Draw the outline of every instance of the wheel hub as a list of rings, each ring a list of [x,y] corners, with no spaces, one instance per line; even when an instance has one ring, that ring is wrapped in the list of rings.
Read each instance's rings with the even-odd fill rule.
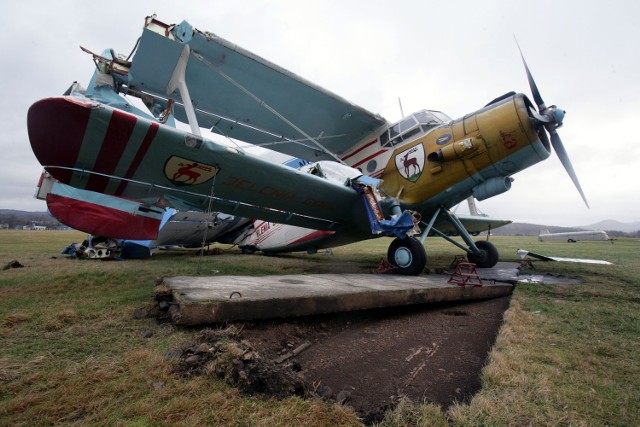
[[[396,263],[399,267],[406,267],[410,265],[413,257],[409,249],[405,247],[401,247],[396,251],[394,255],[394,259]]]

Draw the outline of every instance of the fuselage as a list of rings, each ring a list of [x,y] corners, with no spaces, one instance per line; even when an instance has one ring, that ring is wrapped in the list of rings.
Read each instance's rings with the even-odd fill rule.
[[[548,157],[551,151],[548,142],[539,138],[528,112],[529,101],[523,94],[507,95],[482,109],[453,121],[440,112],[425,110],[413,114],[396,123],[386,127],[357,144],[341,158],[344,162],[366,175],[381,179],[382,206],[388,215],[392,201],[398,201],[403,208],[418,211],[424,217],[428,217],[440,206],[450,208],[472,195],[480,201],[506,191],[510,188],[512,175]],[[261,222],[252,237],[256,242],[246,244],[261,249],[261,245],[275,251],[331,247],[363,239],[367,235],[354,229],[350,232],[314,234],[309,229],[305,234],[313,235],[313,239],[300,239],[297,235],[287,239],[287,235],[304,229],[298,227]],[[269,229],[268,233],[260,233],[261,229]]]
[[[383,179],[379,190],[390,199],[397,199],[403,208],[415,210],[427,215],[439,206],[452,207],[472,195],[480,201],[506,191],[510,188],[512,175],[550,156],[550,147],[546,138],[540,139],[528,111],[531,102],[523,94],[513,94],[505,97],[477,111],[455,120],[447,120],[442,113],[424,110],[401,121],[360,142],[341,158],[349,165],[360,169],[364,174]]]

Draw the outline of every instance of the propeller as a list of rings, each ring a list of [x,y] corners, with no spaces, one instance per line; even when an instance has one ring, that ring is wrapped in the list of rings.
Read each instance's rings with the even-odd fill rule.
[[[565,111],[554,105],[547,107],[544,102],[523,55],[517,40],[516,41],[525,68],[529,84],[534,100],[538,107],[538,111],[532,108],[531,112],[533,116],[546,130],[549,133],[552,146],[563,166],[570,177],[581,196],[588,209],[589,205],[581,187],[568,155],[566,151],[559,135],[556,130],[562,126],[565,113]]]

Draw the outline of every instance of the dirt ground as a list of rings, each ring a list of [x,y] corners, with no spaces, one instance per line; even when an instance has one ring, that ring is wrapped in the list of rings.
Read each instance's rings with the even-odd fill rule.
[[[403,397],[419,402],[434,402],[445,408],[456,402],[468,402],[480,387],[480,374],[509,304],[509,297],[474,302],[417,306],[346,313],[281,320],[239,323],[224,331],[203,332],[200,341],[178,351],[179,361],[175,366],[176,373],[196,374],[208,363],[218,374],[249,394],[259,393],[279,397],[296,394],[338,401],[354,408],[367,424],[381,420],[385,411],[391,408]],[[225,337],[227,352],[229,335],[233,335],[235,357],[229,369],[211,362],[221,349],[220,338]]]

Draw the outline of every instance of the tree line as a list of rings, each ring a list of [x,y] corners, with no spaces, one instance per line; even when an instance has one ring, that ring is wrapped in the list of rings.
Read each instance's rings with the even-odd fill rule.
[[[45,226],[48,228],[56,228],[62,225],[61,223],[53,217],[44,212],[17,212],[15,213],[11,212],[1,213],[0,211],[0,224],[7,224],[8,228],[12,229],[18,226],[27,226],[32,225]]]

